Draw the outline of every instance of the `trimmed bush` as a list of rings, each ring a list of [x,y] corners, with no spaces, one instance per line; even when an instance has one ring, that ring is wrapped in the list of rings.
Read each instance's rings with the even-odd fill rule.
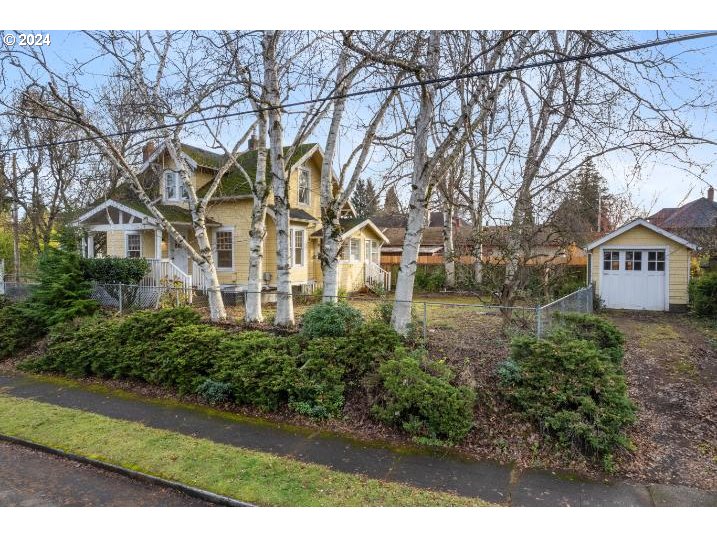
[[[95,281],[99,283],[114,284],[120,284],[137,285],[149,270],[149,262],[143,258],[126,258],[109,257],[105,258],[82,258],[81,265],[84,279],[88,281]]]
[[[303,317],[301,334],[307,337],[311,338],[326,337],[342,337],[350,334],[359,328],[363,323],[363,318],[360,311],[343,301],[335,303],[326,303],[318,304],[310,308]]]
[[[28,316],[27,312],[21,305],[9,303],[8,301],[3,301],[0,307],[0,360],[7,358],[27,348],[39,338],[45,334],[45,328],[37,322],[35,318]]]
[[[398,348],[393,358],[381,364],[378,371],[380,379],[380,393],[378,401],[372,406],[372,414],[385,423],[398,425],[414,436],[432,441],[460,442],[472,428],[475,393],[467,387],[456,387],[450,384],[453,374],[449,369],[441,364],[429,362],[424,353],[418,351],[410,352],[403,348]]]
[[[294,378],[294,382],[289,389],[289,408],[301,414],[307,415],[313,418],[322,419],[340,415],[344,405],[344,398],[345,386],[344,381],[345,369],[340,360],[335,360],[339,355],[331,353],[326,344],[331,341],[323,339],[309,341],[306,349],[298,357],[297,362],[298,369]]]
[[[505,397],[529,418],[538,423],[543,431],[555,437],[562,445],[574,445],[590,455],[601,456],[606,469],[611,469],[613,451],[619,447],[630,448],[630,443],[623,430],[635,420],[634,406],[629,400],[623,371],[614,359],[590,341],[578,339],[537,339],[533,337],[517,337],[511,343],[511,358],[500,366],[499,373],[500,385]]]
[[[717,318],[717,272],[713,272],[704,274],[693,282],[691,286],[690,295],[692,302],[693,311],[699,316],[706,317]]]
[[[276,409],[282,404],[288,403],[291,388],[295,382],[297,373],[296,357],[300,350],[298,337],[279,337],[259,331],[249,331],[237,334],[222,341],[212,373],[211,378],[232,385],[234,398],[240,403],[253,404],[266,409]]]
[[[227,402],[231,399],[232,390],[232,386],[228,383],[219,382],[212,379],[205,379],[198,387],[196,391],[198,395],[210,404],[219,404]]]
[[[156,370],[144,376],[155,383],[178,388],[181,393],[191,393],[197,391],[199,385],[205,381],[208,373],[212,368],[216,359],[220,342],[228,336],[225,331],[208,325],[200,324],[191,324],[184,326],[178,326],[173,329],[156,348],[158,366]]]
[[[595,315],[578,313],[558,313],[553,316],[559,323],[559,328],[554,331],[553,337],[558,340],[568,337],[574,339],[580,339],[592,342],[612,358],[615,363],[619,364],[622,360],[624,353],[624,345],[625,339],[623,333],[611,322],[601,317]]]

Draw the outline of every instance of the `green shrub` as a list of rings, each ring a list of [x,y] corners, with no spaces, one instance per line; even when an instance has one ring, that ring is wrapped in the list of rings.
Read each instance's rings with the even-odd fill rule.
[[[90,298],[91,290],[90,284],[84,280],[81,265],[81,259],[79,254],[49,247],[40,257],[38,264],[38,285],[34,287],[30,299],[25,303],[24,307],[28,316],[34,319],[36,323],[48,327],[81,316],[92,314],[98,308],[98,304]]]
[[[321,419],[340,415],[343,408],[345,385],[343,379],[346,372],[340,360],[335,359],[339,356],[331,353],[330,339],[317,339],[308,342],[307,346],[297,358],[297,369],[293,384],[289,387],[289,408],[299,413],[315,418]]]
[[[153,374],[159,370],[161,364],[162,354],[160,345],[176,328],[200,323],[200,314],[188,307],[179,307],[157,310],[141,311],[122,318],[118,325],[116,337],[116,343],[119,350],[118,355],[112,358],[112,376],[116,378],[133,378],[151,382],[155,381]]]
[[[437,292],[445,288],[445,284],[446,278],[444,266],[419,266],[419,267],[416,271],[414,283],[414,287],[416,290],[428,292]]]
[[[115,284],[123,284],[134,285],[138,284],[149,270],[149,262],[143,258],[126,258],[108,257],[106,258],[85,258],[81,260],[81,266],[83,274],[83,279],[100,283]]]
[[[360,311],[345,302],[341,301],[336,303],[324,303],[318,304],[310,308],[303,317],[301,334],[307,337],[311,338],[324,337],[341,337],[349,334],[359,328],[363,323],[363,318]]]
[[[396,349],[404,343],[403,338],[389,326],[379,321],[370,321],[362,326],[348,337],[325,340],[327,346],[333,346],[330,352],[345,371],[345,377],[349,383],[355,385],[368,373],[376,371],[380,363],[392,357]]]
[[[98,316],[80,318],[56,325],[50,330],[47,351],[41,358],[20,364],[21,368],[30,371],[60,373],[75,377],[84,377],[94,375],[104,377],[112,377],[114,363],[121,351],[117,344],[117,329],[119,324],[118,320],[110,318],[104,318]]]
[[[554,332],[551,337],[561,340],[566,337],[580,339],[592,342],[600,349],[604,350],[618,365],[623,358],[625,337],[621,331],[611,322],[601,317],[595,315],[578,313],[559,313],[554,313],[554,319],[559,322],[558,328]]]
[[[160,384],[179,389],[180,393],[188,393],[195,392],[201,383],[204,382],[216,359],[219,344],[226,335],[225,331],[208,325],[200,324],[191,324],[184,326],[176,326],[157,346],[156,351],[158,364],[156,370],[147,372],[144,377],[154,383]]]
[[[514,338],[511,344],[511,357],[499,370],[500,385],[505,397],[529,418],[539,424],[542,430],[555,437],[564,445],[574,445],[591,455],[599,455],[608,470],[610,466],[614,450],[619,447],[629,447],[630,443],[622,431],[635,420],[634,407],[628,397],[624,375],[620,366],[609,356],[591,341],[578,339],[539,339],[526,336]]]
[[[231,384],[235,399],[240,403],[253,404],[266,409],[275,409],[289,401],[290,390],[296,381],[297,372],[296,357],[300,351],[297,337],[279,337],[263,332],[249,331],[236,334],[223,340],[218,351],[218,357],[211,375],[213,379]]]
[[[412,353],[403,348],[398,348],[394,357],[379,366],[380,390],[379,400],[372,407],[372,414],[382,422],[398,425],[414,436],[434,440],[444,440],[455,443],[463,439],[471,429],[473,421],[473,409],[475,394],[468,387],[455,387],[449,383],[453,374],[448,368],[429,362],[423,353],[416,351]]]
[[[231,399],[232,387],[230,383],[219,382],[212,379],[205,379],[196,389],[197,394],[210,404],[219,404],[227,402]]]
[[[43,325],[39,324],[33,317],[28,316],[25,309],[20,305],[7,302],[3,302],[0,308],[0,360],[11,356],[20,351],[24,350],[37,340],[44,335],[46,331]]]
[[[698,316],[717,318],[717,272],[705,273],[691,284],[690,295],[693,310]]]

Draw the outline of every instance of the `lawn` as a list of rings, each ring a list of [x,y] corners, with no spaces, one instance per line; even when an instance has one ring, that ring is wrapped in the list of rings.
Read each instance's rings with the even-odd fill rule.
[[[0,433],[20,438],[190,485],[259,505],[272,506],[478,506],[489,505],[480,500],[406,486],[334,471],[319,465],[304,463],[286,458],[225,445],[172,432],[146,427],[140,424],[104,417],[91,413],[0,395]]]

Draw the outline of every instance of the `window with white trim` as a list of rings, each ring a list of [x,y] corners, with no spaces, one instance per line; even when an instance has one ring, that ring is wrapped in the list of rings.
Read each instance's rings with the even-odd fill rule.
[[[648,261],[647,263],[648,271],[653,272],[664,272],[665,268],[665,250],[659,250],[657,251],[648,251]]]
[[[615,271],[619,270],[619,250],[605,250],[603,253],[603,270],[611,270]]]
[[[126,257],[131,258],[141,258],[142,254],[141,248],[142,244],[141,237],[140,233],[126,233]]]
[[[218,230],[215,235],[216,245],[217,268],[222,269],[231,269],[233,266],[233,230]]]
[[[165,201],[179,201],[188,199],[188,192],[179,172],[171,170],[166,170],[163,175],[164,181],[164,197]]]
[[[364,259],[369,260],[375,264],[379,264],[379,249],[377,241],[373,240],[365,239]]]
[[[629,250],[625,252],[625,271],[642,271],[642,251],[633,251]]]
[[[305,262],[305,250],[306,246],[305,243],[306,239],[305,230],[300,228],[292,228],[290,231],[290,246],[292,266],[304,266]]]
[[[311,184],[310,173],[308,169],[303,168],[299,170],[298,187],[298,201],[300,204],[309,205],[311,198]]]
[[[360,248],[361,244],[359,239],[349,239],[349,261],[353,262],[360,261],[361,255]]]

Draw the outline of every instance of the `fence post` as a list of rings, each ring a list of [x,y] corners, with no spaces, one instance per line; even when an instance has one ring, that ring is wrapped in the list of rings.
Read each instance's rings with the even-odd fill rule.
[[[423,335],[424,345],[426,344],[427,340],[427,303],[423,301]]]
[[[123,298],[122,287],[122,283],[120,283],[119,286],[118,299],[119,297],[119,313],[122,314],[123,308]]]
[[[542,324],[542,309],[539,303],[536,306],[536,334],[538,338],[541,338],[543,329]]]

